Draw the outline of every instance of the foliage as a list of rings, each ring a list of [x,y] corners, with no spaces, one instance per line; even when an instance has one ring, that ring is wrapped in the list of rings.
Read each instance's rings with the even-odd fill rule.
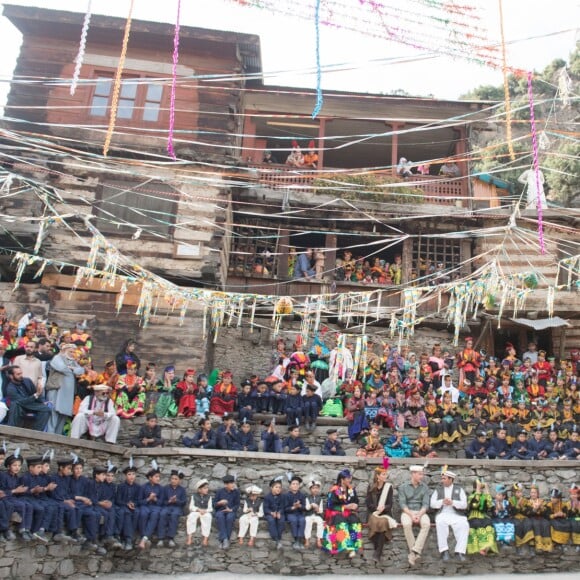
[[[540,149],[540,165],[547,180],[548,200],[567,206],[573,203],[580,193],[580,147],[576,141],[569,138],[567,134],[573,133],[580,109],[580,100],[577,95],[580,78],[580,42],[571,55],[568,65],[563,59],[555,59],[540,73],[535,73],[532,83],[535,115],[538,133],[544,130],[550,142],[546,149]],[[516,162],[509,160],[505,123],[498,122],[496,135],[490,138],[485,136],[479,143],[480,150],[474,165],[474,171],[495,171],[497,176],[516,185],[515,191],[520,194],[523,186],[516,181],[524,166],[530,167],[532,163],[532,147],[529,122],[530,117],[527,80],[525,76],[508,75],[508,83],[512,115],[512,143],[516,156]],[[504,86],[481,85],[460,98],[478,100],[504,101]],[[567,105],[562,101],[559,91],[559,77],[565,66],[572,83],[570,93],[571,101]],[[506,109],[503,105],[495,110],[499,117]]]
[[[406,186],[404,182],[397,178],[390,176],[367,173],[334,175],[327,178],[320,178],[313,180],[312,184],[320,193],[337,196],[347,200],[368,201],[377,201],[386,203],[407,204],[418,204],[424,202],[422,190]],[[392,184],[399,184],[394,187],[388,185]]]

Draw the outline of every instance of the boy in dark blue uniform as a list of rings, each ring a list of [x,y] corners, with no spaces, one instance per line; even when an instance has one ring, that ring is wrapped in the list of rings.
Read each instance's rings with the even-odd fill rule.
[[[488,455],[489,459],[509,459],[510,451],[510,446],[506,440],[507,432],[502,423],[497,428],[495,437],[492,438],[488,449]]]
[[[338,429],[332,428],[327,430],[327,438],[323,446],[321,451],[322,455],[337,456],[345,456],[346,453],[338,439]]]
[[[306,496],[299,490],[303,480],[298,476],[292,475],[289,482],[289,489],[284,496],[283,504],[285,516],[290,525],[292,533],[294,539],[293,548],[297,550],[303,550],[305,526]]]
[[[284,409],[288,426],[297,425],[302,421],[304,411],[303,406],[303,402],[301,394],[299,390],[299,385],[290,385],[288,389],[288,394],[285,402]]]
[[[115,500],[115,505],[117,509],[117,529],[122,543],[126,551],[133,549],[133,541],[139,518],[139,506],[141,501],[142,491],[141,486],[135,482],[137,471],[131,459],[130,464],[122,471],[125,475],[125,481],[118,485]]]
[[[220,546],[223,550],[229,548],[231,535],[233,527],[240,505],[240,493],[236,486],[235,478],[230,475],[226,475],[223,479],[224,487],[217,491],[213,502],[213,506],[215,514],[215,519],[218,529],[218,534]]]
[[[102,540],[105,546],[116,549],[122,548],[122,544],[115,539],[116,527],[116,515],[114,505],[114,495],[111,494],[112,488],[107,485],[106,481],[107,468],[103,466],[97,466],[93,468],[93,480],[88,483],[89,496],[93,503],[94,509],[98,517],[99,525],[99,536]]]
[[[57,460],[57,474],[50,479],[54,486],[48,494],[63,510],[64,516],[64,524],[66,528],[71,535],[71,539],[76,543],[80,540],[80,534],[78,530],[81,526],[81,516],[80,511],[77,507],[71,487],[73,458],[61,458]]]
[[[256,409],[256,393],[252,392],[252,383],[248,380],[242,381],[240,393],[238,395],[237,405],[239,416],[239,420],[242,421],[245,419],[250,422]]]
[[[57,513],[57,508],[56,503],[50,501],[47,495],[44,483],[44,479],[41,475],[43,458],[40,456],[34,456],[27,459],[28,472],[22,476],[21,483],[27,488],[27,492],[23,496],[23,500],[30,504],[33,513],[33,517],[31,531],[33,538],[44,543],[48,543],[49,539],[46,533],[54,528],[54,523]]]
[[[487,439],[487,435],[484,430],[480,430],[476,432],[475,437],[468,445],[465,450],[465,454],[467,459],[482,459],[487,458],[488,454],[489,442]]]
[[[142,492],[140,504],[139,523],[139,531],[141,535],[141,540],[138,546],[141,550],[147,548],[150,544],[150,539],[157,530],[162,509],[162,488],[160,484],[160,470],[156,462],[152,460],[151,468],[146,474],[148,481],[142,487]]]
[[[158,527],[158,546],[161,547],[166,543],[169,548],[176,548],[175,537],[178,529],[179,519],[183,514],[185,505],[187,501],[186,491],[181,484],[184,474],[177,470],[172,470],[170,474],[170,481],[168,485],[163,488],[163,506]]]
[[[93,551],[100,555],[106,554],[106,550],[97,544],[97,540],[99,524],[99,517],[91,498],[90,481],[83,474],[84,464],[84,460],[73,454],[72,473],[72,477],[70,483],[72,496],[79,511],[85,538],[83,545],[83,550],[87,550]]]
[[[282,535],[284,531],[286,521],[284,509],[284,498],[282,494],[282,477],[277,477],[270,481],[270,492],[265,496],[263,506],[264,516],[267,522],[270,536],[274,541],[278,550],[282,549]]]
[[[308,430],[313,431],[317,425],[317,419],[322,408],[322,399],[316,392],[317,388],[315,384],[306,383],[306,393],[302,396],[305,425]]]
[[[257,451],[258,449],[257,445],[255,441],[253,432],[251,431],[251,427],[248,421],[244,419],[241,424],[240,428],[237,432],[237,441],[239,446],[239,450],[244,451]]]
[[[283,444],[283,448],[286,448],[288,453],[295,454],[300,454],[309,455],[310,451],[303,441],[300,437],[300,430],[298,425],[294,425],[289,428],[289,436],[285,439]]]

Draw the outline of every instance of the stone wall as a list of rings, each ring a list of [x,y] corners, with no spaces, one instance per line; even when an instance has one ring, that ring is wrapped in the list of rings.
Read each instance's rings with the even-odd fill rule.
[[[210,546],[203,550],[198,543],[191,547],[184,547],[184,521],[180,526],[176,549],[154,548],[144,552],[113,552],[104,556],[86,555],[79,546],[41,545],[24,546],[18,541],[0,545],[0,578],[63,578],[85,573],[95,575],[109,572],[176,573],[193,573],[227,571],[240,574],[267,573],[286,575],[409,573],[432,576],[442,575],[521,572],[528,574],[539,572],[580,571],[580,560],[575,552],[555,553],[532,558],[518,557],[512,548],[504,548],[499,556],[470,556],[465,563],[453,562],[444,566],[438,556],[434,529],[430,534],[422,560],[413,570],[407,565],[405,544],[401,529],[395,531],[393,542],[385,548],[383,559],[378,565],[371,559],[372,547],[365,538],[365,553],[352,561],[341,556],[331,557],[315,549],[298,552],[291,550],[288,532],[284,539],[284,550],[274,552],[263,522],[255,549],[233,544],[226,553],[218,549],[216,535],[212,533]],[[211,491],[219,488],[224,474],[235,474],[242,490],[251,482],[266,489],[271,478],[292,471],[307,479],[315,476],[321,479],[325,487],[332,483],[341,468],[350,467],[359,495],[364,499],[373,470],[380,460],[362,460],[356,457],[334,458],[318,456],[296,456],[167,448],[155,450],[129,450],[122,446],[68,438],[8,427],[0,427],[0,437],[6,439],[11,449],[19,446],[24,456],[54,448],[60,456],[73,450],[87,460],[87,469],[109,458],[118,465],[125,465],[131,453],[136,464],[144,473],[152,458],[156,459],[166,475],[170,468],[179,467],[185,474],[184,484],[190,494],[196,480],[202,477],[209,478]],[[577,465],[551,462],[489,461],[474,462],[460,459],[435,459],[427,469],[434,477],[429,483],[434,486],[441,464],[448,464],[459,476],[458,482],[468,488],[475,477],[484,477],[490,484],[537,481],[544,496],[555,486],[566,489],[578,478]],[[392,460],[390,479],[396,489],[408,476],[408,466],[413,460]]]

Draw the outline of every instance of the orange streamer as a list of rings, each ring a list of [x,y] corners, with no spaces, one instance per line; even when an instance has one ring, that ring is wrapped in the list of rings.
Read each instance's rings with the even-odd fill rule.
[[[131,0],[129,11],[125,28],[121,52],[114,82],[109,123],[103,149],[103,156],[107,156],[115,127],[118,108],[119,97],[121,88],[122,74],[126,57],[131,26],[133,8],[134,0]]]

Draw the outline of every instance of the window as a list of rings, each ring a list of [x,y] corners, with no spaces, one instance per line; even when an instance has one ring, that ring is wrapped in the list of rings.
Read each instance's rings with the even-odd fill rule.
[[[422,284],[426,283],[430,285],[447,282],[458,275],[457,272],[452,272],[461,262],[461,240],[455,239],[433,238],[424,237],[414,240],[412,258],[412,273],[411,280],[419,278]]]
[[[178,206],[179,192],[166,184],[157,182],[149,182],[145,184],[139,184],[119,181],[104,183],[101,187],[94,205],[94,214],[98,219],[98,228],[105,232],[127,234],[132,235],[139,231],[141,237],[154,236],[168,236],[172,235],[175,218]]]
[[[232,274],[243,276],[251,276],[276,277],[278,265],[277,230],[270,228],[260,229],[258,221],[248,220],[243,223],[235,226],[232,241],[229,270]]]
[[[124,75],[122,79],[119,95],[117,114],[117,119],[151,122],[155,123],[159,121],[163,97],[163,85],[159,82],[154,82],[150,79],[141,78],[137,76]],[[98,73],[93,94],[90,105],[90,116],[107,116],[110,109],[113,91],[114,78],[112,74],[106,73]]]

